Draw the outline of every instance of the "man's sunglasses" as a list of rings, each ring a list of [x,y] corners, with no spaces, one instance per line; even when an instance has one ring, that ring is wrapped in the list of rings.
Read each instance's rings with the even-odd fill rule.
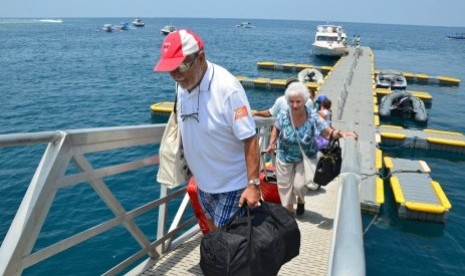
[[[192,67],[196,60],[199,54],[195,52],[194,57],[190,62],[183,61],[179,66],[177,69],[180,73],[183,73],[187,71]]]

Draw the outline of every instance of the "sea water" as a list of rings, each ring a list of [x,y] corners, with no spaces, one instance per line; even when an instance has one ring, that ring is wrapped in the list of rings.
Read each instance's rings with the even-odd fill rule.
[[[278,72],[257,70],[256,62],[263,61],[306,63],[317,65],[332,65],[335,61],[313,57],[310,51],[316,26],[325,22],[247,19],[256,27],[247,29],[234,27],[244,19],[193,19],[171,18],[143,19],[146,27],[108,33],[101,30],[103,24],[120,24],[133,18],[69,18],[60,23],[47,23],[34,19],[0,19],[0,134],[143,124],[153,123],[148,106],[156,102],[173,100],[173,82],[167,74],[155,74],[152,69],[159,56],[159,49],[164,37],[159,30],[167,24],[193,29],[203,38],[208,59],[230,70],[233,74],[251,77],[285,78],[293,76],[297,72]],[[363,214],[364,239],[367,275],[463,275],[465,271],[465,194],[464,190],[465,164],[463,155],[437,153],[420,150],[385,149],[386,155],[425,160],[432,169],[431,177],[440,183],[453,206],[445,225],[411,221],[399,219],[389,186],[385,185],[386,203],[378,216]],[[459,32],[459,28],[348,23],[342,23],[348,33],[349,43],[354,36],[361,36],[361,45],[371,47],[374,53],[376,69],[392,69],[435,76],[442,75],[465,79],[465,42],[444,39],[448,34]],[[138,244],[120,227],[74,248],[63,252],[43,263],[26,270],[24,275],[94,275],[101,274],[139,249]],[[38,250],[112,217],[112,213],[88,185],[79,185],[59,192],[33,251]],[[45,144],[20,148],[0,148],[0,240],[3,240],[44,150]],[[409,84],[408,90],[428,91],[433,97],[432,107],[427,110],[429,114],[428,128],[465,133],[464,118],[462,108],[465,104],[463,84],[457,87]],[[135,180],[133,175],[104,179],[127,210],[131,209],[157,195],[159,189],[154,181],[155,168],[147,168]],[[247,88],[246,92],[253,109],[269,108],[282,91],[266,91]],[[138,219],[144,232],[153,240],[156,232],[155,214],[151,213]],[[128,154],[115,154],[94,157],[103,164],[126,158]],[[130,183],[142,183],[135,187]]]

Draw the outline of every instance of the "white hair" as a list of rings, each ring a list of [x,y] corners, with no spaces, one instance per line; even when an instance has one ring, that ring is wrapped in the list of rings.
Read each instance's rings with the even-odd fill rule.
[[[304,83],[300,82],[294,82],[290,84],[285,91],[285,97],[288,103],[289,103],[289,99],[291,96],[295,96],[297,95],[302,97],[304,105],[308,100],[309,98],[309,93],[310,93],[308,88]]]

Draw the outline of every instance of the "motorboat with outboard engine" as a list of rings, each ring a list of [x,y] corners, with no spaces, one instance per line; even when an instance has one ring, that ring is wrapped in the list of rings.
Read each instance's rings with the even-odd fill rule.
[[[318,69],[314,68],[308,68],[304,69],[298,73],[297,78],[302,82],[315,82],[319,83],[323,81],[324,76],[323,75]]]
[[[253,28],[254,26],[249,22],[242,22],[238,24],[236,24],[236,27],[245,28]]]
[[[450,39],[465,40],[465,33],[457,33],[454,35],[448,35],[447,38]]]
[[[108,32],[112,32],[113,28],[113,25],[111,24],[104,24],[103,28],[102,29],[103,31]]]
[[[113,26],[114,29],[122,31],[126,31],[129,30],[129,23],[127,22],[123,22],[119,25]]]
[[[164,35],[167,35],[172,32],[176,31],[176,28],[174,26],[168,25],[166,26],[159,31]]]
[[[144,27],[145,25],[144,21],[143,23],[142,20],[139,18],[135,18],[132,22],[133,26],[138,27]]]
[[[406,89],[407,85],[407,82],[405,77],[401,72],[392,70],[383,70],[377,74],[375,78],[376,86],[376,87],[381,88],[389,88],[393,90],[402,90]]]
[[[392,114],[399,115],[404,118],[408,118],[413,117],[416,122],[425,123],[428,121],[428,115],[425,108],[424,102],[420,99],[409,92],[404,90],[396,90],[391,93],[383,97],[380,105],[379,114],[381,118],[388,117]]]

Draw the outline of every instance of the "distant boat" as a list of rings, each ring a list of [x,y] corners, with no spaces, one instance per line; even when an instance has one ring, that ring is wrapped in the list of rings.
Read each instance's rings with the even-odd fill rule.
[[[340,56],[344,55],[348,53],[347,40],[347,36],[341,26],[333,25],[318,25],[317,30],[315,36],[315,40],[312,46],[312,54],[318,56]]]
[[[125,22],[121,23],[121,25],[117,25],[113,27],[115,29],[124,31],[129,30],[129,23]]]
[[[253,28],[254,26],[249,22],[242,22],[238,24],[237,23],[236,27],[247,28]]]
[[[457,39],[461,40],[465,39],[465,33],[457,33],[454,35],[447,36],[448,39]]]
[[[159,31],[164,35],[166,35],[177,30],[176,29],[174,26],[168,25],[166,26]]]
[[[142,20],[139,18],[135,18],[132,22],[132,24],[136,27],[144,27],[145,25],[144,21],[143,23]]]
[[[103,31],[108,32],[112,32],[113,28],[113,25],[111,24],[104,24],[103,28],[102,29]]]
[[[42,22],[47,23],[61,23],[63,22],[62,19],[41,19],[38,21]]]

